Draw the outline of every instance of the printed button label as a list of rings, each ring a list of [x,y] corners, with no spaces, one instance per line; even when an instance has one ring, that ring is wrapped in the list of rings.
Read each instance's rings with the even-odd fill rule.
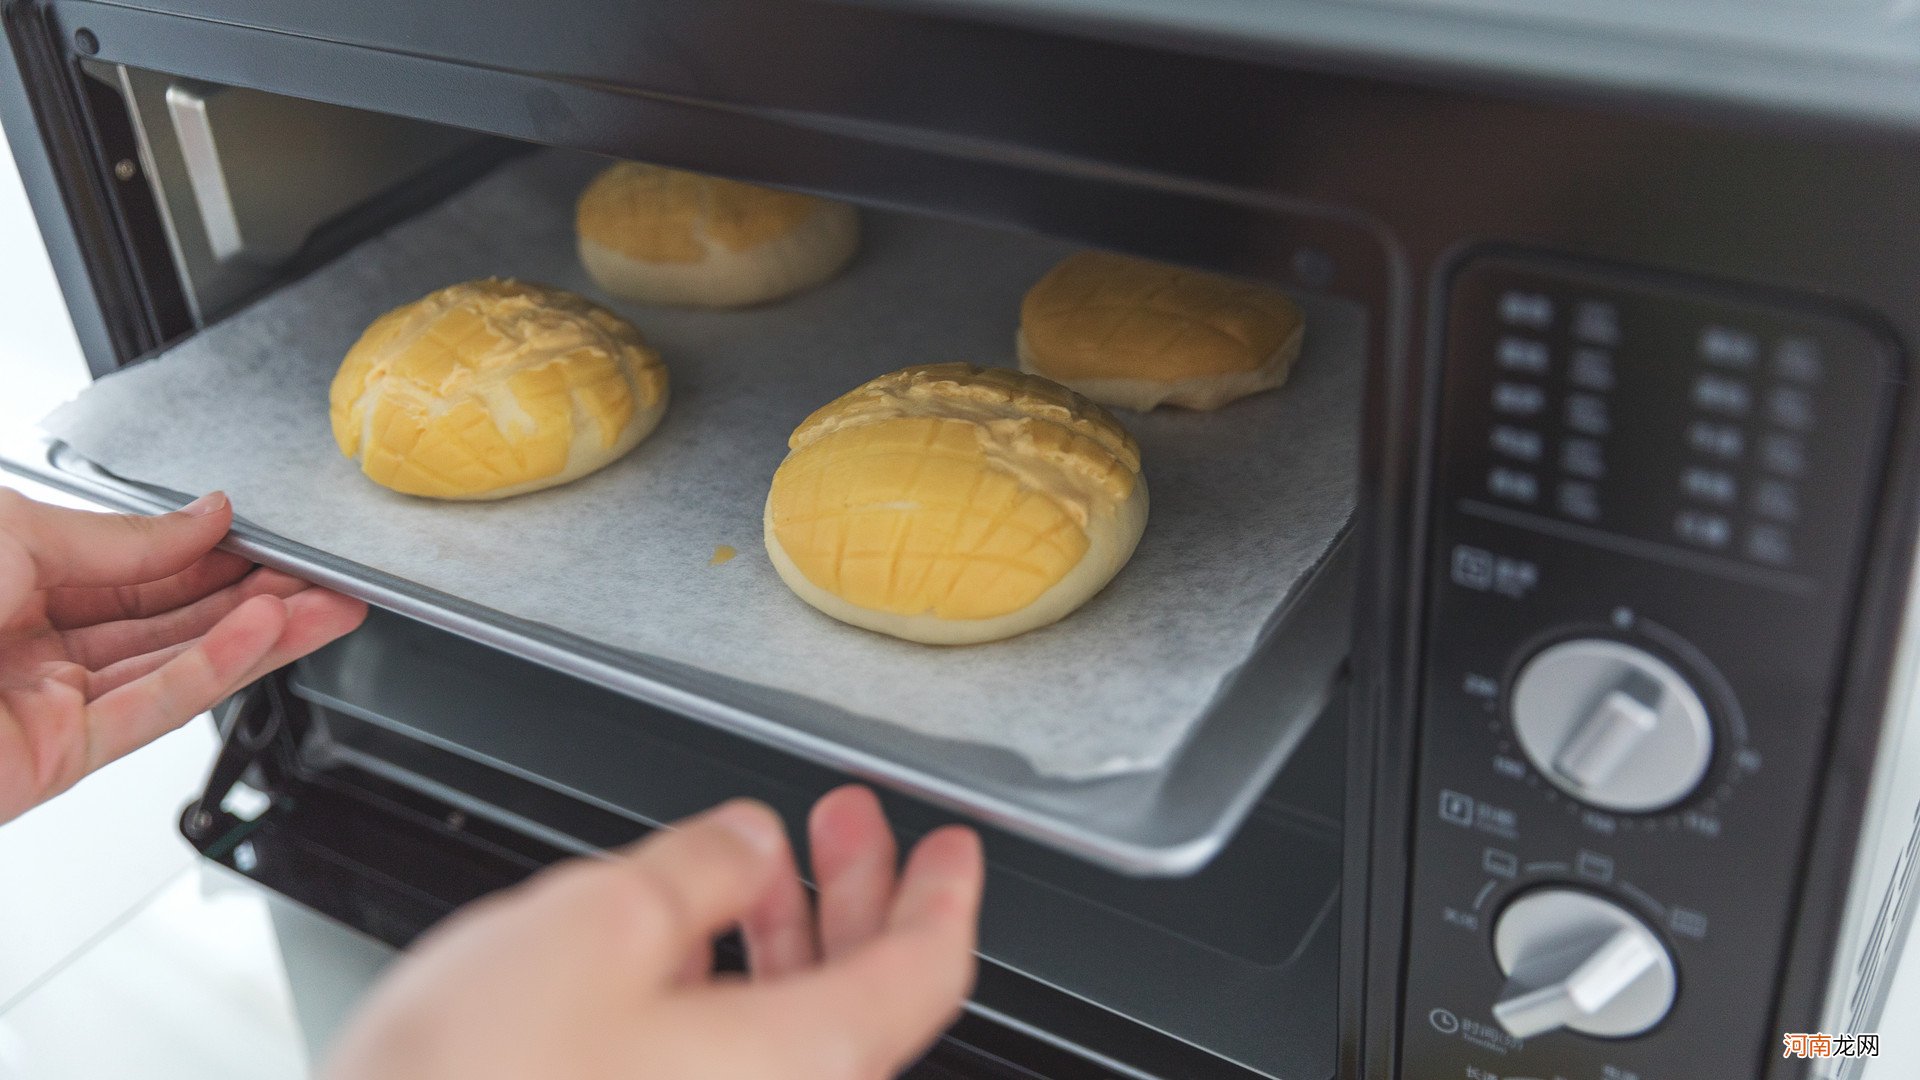
[[[1509,808],[1480,803],[1475,808],[1474,827],[1480,831],[1490,833],[1509,840],[1517,839],[1517,813]]]
[[[1789,338],[1780,342],[1775,348],[1773,358],[1773,369],[1776,376],[1785,380],[1807,384],[1818,383],[1822,373],[1822,364],[1819,347],[1813,340],[1805,338]]]
[[[1500,319],[1508,324],[1536,329],[1545,329],[1551,325],[1553,318],[1553,304],[1550,298],[1543,294],[1518,291],[1510,291],[1503,294],[1499,302]]]
[[[1723,505],[1733,504],[1737,497],[1737,485],[1733,475],[1723,470],[1698,467],[1689,467],[1682,472],[1681,485],[1683,491],[1688,497]]]
[[[1689,446],[1696,451],[1727,460],[1738,460],[1744,452],[1746,438],[1740,428],[1730,425],[1701,421],[1697,421],[1688,426],[1687,437]]]
[[[1683,540],[1699,546],[1715,549],[1725,548],[1731,540],[1731,525],[1724,516],[1687,510],[1676,515],[1675,526],[1676,534]]]
[[[1574,311],[1573,328],[1574,336],[1580,340],[1594,344],[1607,346],[1618,345],[1621,335],[1618,311],[1614,305],[1605,302],[1588,300],[1578,303]]]
[[[1570,381],[1580,388],[1603,392],[1612,390],[1616,383],[1613,356],[1604,350],[1593,348],[1581,348],[1574,352],[1569,374]]]
[[[1765,437],[1761,444],[1761,461],[1768,470],[1786,476],[1798,476],[1804,473],[1806,466],[1805,445],[1798,439],[1787,435],[1773,434]]]
[[[1699,352],[1702,359],[1717,365],[1740,370],[1745,370],[1753,366],[1759,355],[1759,342],[1753,334],[1726,326],[1708,326],[1703,329],[1699,341]]]
[[[1722,824],[1718,816],[1690,810],[1682,814],[1682,824],[1688,830],[1708,839],[1714,839],[1720,835]]]
[[[1752,395],[1747,383],[1720,375],[1703,374],[1696,380],[1693,390],[1693,401],[1696,406],[1708,411],[1736,417],[1745,417],[1752,409]]]
[[[1780,521],[1795,521],[1799,515],[1799,502],[1797,493],[1793,486],[1780,480],[1764,480],[1756,486],[1751,501],[1753,510],[1757,513]]]
[[[1756,560],[1773,565],[1784,566],[1792,562],[1792,551],[1791,542],[1786,531],[1776,526],[1762,525],[1751,529],[1747,535],[1745,549],[1748,556]]]
[[[1494,579],[1495,558],[1492,553],[1483,549],[1458,544],[1453,551],[1451,579],[1457,584],[1470,589],[1483,591],[1490,588]]]
[[[1566,403],[1566,423],[1570,429],[1585,435],[1605,435],[1611,430],[1610,417],[1605,399],[1593,394],[1573,394],[1568,397]]]
[[[1537,501],[1539,492],[1538,480],[1533,474],[1520,470],[1504,467],[1496,467],[1488,473],[1488,490],[1492,495],[1521,502],[1531,503]]]
[[[1813,405],[1811,396],[1805,391],[1796,387],[1779,387],[1771,391],[1767,400],[1767,415],[1771,422],[1782,427],[1797,430],[1805,430],[1813,425]]]
[[[1545,407],[1545,394],[1541,387],[1518,383],[1502,382],[1495,385],[1493,391],[1493,405],[1496,410],[1509,415],[1527,417],[1538,415]]]
[[[1677,907],[1671,910],[1669,924],[1673,932],[1681,936],[1697,939],[1706,937],[1708,926],[1707,916],[1697,911]]]
[[[1580,878],[1602,883],[1611,882],[1614,872],[1614,863],[1610,857],[1582,849],[1576,856],[1576,873]]]
[[[1550,364],[1550,350],[1545,342],[1531,339],[1514,337],[1502,337],[1498,343],[1496,355],[1500,366],[1509,370],[1532,374],[1545,374]]]
[[[1562,469],[1571,475],[1587,479],[1600,479],[1604,474],[1604,466],[1602,446],[1599,442],[1587,439],[1568,439],[1562,445],[1560,465]]]
[[[1474,697],[1491,700],[1499,697],[1499,682],[1495,679],[1480,673],[1468,673],[1462,678],[1462,691]]]
[[[1516,599],[1522,599],[1537,586],[1539,578],[1536,564],[1524,560],[1500,557],[1495,562],[1494,592]]]
[[[1451,578],[1455,584],[1477,591],[1490,591],[1516,599],[1522,599],[1539,584],[1539,571],[1536,564],[1526,560],[1496,555],[1486,550],[1465,545],[1455,545],[1451,560]]]
[[[1491,432],[1491,445],[1498,451],[1509,456],[1528,462],[1537,461],[1543,453],[1544,440],[1540,432],[1506,425],[1496,425]]]

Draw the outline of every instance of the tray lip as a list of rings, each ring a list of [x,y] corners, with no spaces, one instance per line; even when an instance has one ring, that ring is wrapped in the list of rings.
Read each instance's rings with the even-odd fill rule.
[[[502,613],[279,536],[239,519],[221,548],[420,622],[725,731],[975,818],[1000,829],[1132,876],[1177,877],[1195,873],[1219,853],[1288,756],[1272,754],[1198,832],[1165,844],[1149,843],[1098,830],[1050,810],[1003,797],[899,759],[869,752],[620,665],[617,652],[574,634]],[[119,511],[149,514],[170,512],[188,501],[183,496],[117,476],[44,431],[0,434],[0,468]],[[1162,768],[1087,780],[1052,780],[1061,786],[1170,777],[1209,722],[1205,717]],[[1352,517],[1312,573],[1315,577],[1352,542]],[[1340,683],[1337,673],[1318,694],[1313,709],[1323,713]],[[1276,627],[1311,589],[1300,588],[1275,615]],[[85,472],[65,467],[68,459],[78,462]]]

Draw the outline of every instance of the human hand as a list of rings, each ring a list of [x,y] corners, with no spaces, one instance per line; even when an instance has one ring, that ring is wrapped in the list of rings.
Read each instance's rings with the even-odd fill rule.
[[[175,513],[157,517],[91,513],[48,506],[0,488],[0,823],[71,786],[86,774],[179,726],[247,683],[349,632],[365,617],[365,605],[214,548],[231,526],[232,509],[224,494],[208,495]]]
[[[815,805],[809,824],[819,908],[811,909],[780,820],[762,804],[737,799],[603,860],[565,862],[518,886],[477,901],[428,934],[373,993],[344,1035],[327,1075],[335,1080],[633,1080],[872,1080],[893,1075],[916,1059],[956,1015],[974,979],[973,952],[984,870],[979,838],[966,827],[946,826],[922,838],[897,878],[895,844],[876,797],[862,786],[832,791]],[[746,942],[750,976],[712,975],[712,939],[738,925]]]

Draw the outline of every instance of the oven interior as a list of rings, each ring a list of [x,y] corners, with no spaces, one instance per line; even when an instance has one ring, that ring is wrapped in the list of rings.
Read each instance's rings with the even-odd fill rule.
[[[469,890],[485,889],[496,858],[525,872],[551,856],[624,844],[657,824],[700,810],[722,793],[763,798],[799,829],[811,802],[848,777],[400,617],[377,612],[365,629],[297,666],[276,709],[291,736],[288,752],[252,781],[274,791],[275,812],[227,828],[209,847],[215,856],[302,898],[336,887],[312,863],[352,864],[369,878],[422,872],[416,856],[364,845],[345,806],[398,806],[442,846],[474,850],[482,871],[445,870],[428,899],[394,905],[356,897],[354,917],[380,936],[403,941]],[[983,828],[990,866],[975,1011],[1104,1050],[1132,1067],[1158,1072],[1192,1068],[1201,1056],[1276,1077],[1324,1077],[1334,1070],[1345,717],[1337,707],[1322,717],[1221,853],[1191,876],[1144,878],[1116,873],[990,827]],[[884,790],[881,795],[904,843],[958,816]]]
[[[454,903],[565,853],[605,848],[733,794],[763,798],[797,824],[814,797],[851,776],[878,781],[904,837],[959,819],[984,827],[992,872],[981,949],[987,965],[971,1021],[1116,1053],[1110,1067],[1179,1073],[1226,1068],[1277,1077],[1326,1077],[1334,1071],[1346,739],[1343,665],[1354,584],[1352,544],[1343,539],[1315,570],[1170,764],[1141,776],[1073,783],[1039,781],[952,744],[874,741],[853,757],[813,751],[835,736],[799,744],[716,726],[619,684],[554,669],[567,640],[518,649],[439,614],[450,606],[440,594],[415,595],[226,710],[230,743],[207,794],[220,807],[187,828],[208,854],[393,942],[405,941]],[[158,354],[223,323],[511,163],[547,150],[423,123],[93,62],[83,64],[96,109],[125,117],[123,158],[107,163],[122,214],[165,248],[132,260],[145,278]],[[1274,285],[1364,326],[1380,298],[1342,289],[1326,250],[1305,247],[1268,259]],[[105,470],[57,444],[44,454],[65,486],[132,507],[164,506],[173,494]],[[1365,368],[1366,346],[1313,361]],[[1038,233],[1013,207],[989,228]],[[271,561],[287,552],[265,535],[251,551]],[[367,585],[348,568],[327,583],[351,589]]]

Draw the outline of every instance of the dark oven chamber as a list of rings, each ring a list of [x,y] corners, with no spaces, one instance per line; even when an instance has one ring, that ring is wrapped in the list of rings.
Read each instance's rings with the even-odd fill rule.
[[[1868,62],[1878,26],[1849,14],[1807,37],[1788,14],[1735,27],[1683,3],[1661,15],[1564,3],[1521,15],[1494,4],[974,2],[474,4],[408,14],[357,0],[299,9],[240,0],[11,0],[0,110],[96,376],[218,348],[263,316],[297,318],[384,235],[427,236],[451,206],[519,176],[572,175],[590,155],[639,159],[849,199],[896,235],[990,258],[1088,244],[1263,280],[1298,297],[1322,332],[1312,364],[1351,379],[1319,448],[1349,464],[1358,495],[1174,753],[1145,773],[1061,780],[1004,755],[855,722],[816,701],[697,672],[250,524],[235,533],[240,551],[374,601],[367,627],[222,706],[223,750],[180,828],[207,858],[395,946],[459,905],[562,857],[619,844],[730,795],[754,795],[797,822],[815,797],[851,776],[875,782],[904,835],[961,819],[983,827],[991,865],[979,988],[967,1013],[913,1076],[1368,1078],[1537,1074],[1638,1079],[1813,1075],[1777,1054],[1780,1033],[1873,1023],[1906,924],[1916,753],[1896,701],[1914,519],[1914,430],[1904,374],[1920,279],[1920,224],[1903,199],[1920,181],[1909,67]],[[190,494],[107,467],[61,439],[22,435],[5,446],[8,466],[114,506],[153,511]],[[1571,1009],[1563,992],[1602,938],[1645,962],[1599,1011]]]

